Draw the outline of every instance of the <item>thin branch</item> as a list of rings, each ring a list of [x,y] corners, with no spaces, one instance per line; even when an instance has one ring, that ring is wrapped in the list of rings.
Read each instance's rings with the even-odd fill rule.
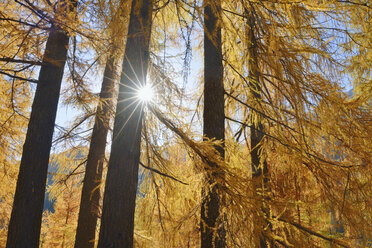
[[[17,63],[21,63],[25,64],[36,65],[40,66],[43,65],[42,62],[38,61],[33,61],[18,59],[16,59],[8,57],[2,57],[4,58],[0,58],[0,61],[4,62]]]
[[[334,238],[328,237],[317,232],[309,228],[299,224],[300,223],[293,222],[282,218],[278,218],[279,221],[289,224],[293,226],[314,236],[321,238],[330,242],[346,248],[352,248],[346,244],[342,241]]]
[[[170,2],[170,0],[166,0],[168,1],[161,6],[153,9],[154,12],[156,12],[166,7]]]
[[[278,120],[274,119],[271,117],[267,115],[261,111],[258,110],[258,109],[251,106],[246,103],[245,103],[239,99],[225,91],[225,94],[229,97],[230,97],[241,104],[245,106],[254,111],[265,118],[266,118],[283,126],[293,131],[293,132],[300,133],[297,131],[293,128]]]
[[[65,178],[60,180],[58,183],[66,183],[66,182],[71,176],[81,174],[79,171],[79,173],[75,173],[81,166],[87,162],[87,159],[85,159],[79,164],[67,175],[66,176]]]
[[[203,152],[198,148],[196,143],[188,137],[187,136],[182,130],[175,126],[175,124],[170,121],[170,120],[163,116],[161,112],[160,112],[152,106],[148,104],[148,108],[158,119],[161,122],[169,129],[180,137],[185,143],[187,145],[207,164],[209,165],[213,164],[209,158],[203,154]]]
[[[33,79],[29,79],[21,77],[14,75],[12,75],[8,73],[4,72],[0,70],[0,74],[2,74],[12,78],[17,79],[24,81],[27,81],[33,83],[38,83],[38,80]]]
[[[61,131],[65,132],[64,134],[52,141],[52,144],[55,144],[61,141],[61,140],[66,139],[70,137],[77,135],[72,132],[79,127],[80,127],[80,125],[84,123],[86,120],[95,115],[95,113],[88,113],[88,114],[84,116],[69,130],[62,129],[64,130]]]
[[[162,176],[167,177],[180,183],[186,185],[190,185],[187,183],[183,182],[180,180],[174,177],[161,172],[159,170],[149,167],[145,165],[140,161],[139,162],[139,163],[142,167],[158,174]]]
[[[27,0],[23,0],[28,4],[26,4],[18,0],[15,0],[15,2],[23,6],[31,11],[35,14],[42,19],[46,19],[49,22],[51,22],[51,18],[40,9],[34,5],[34,4]]]
[[[343,165],[330,161],[328,161],[316,155],[306,151],[303,151],[307,155],[310,157],[312,157],[317,160],[331,165],[336,166],[343,168],[351,168],[355,166],[361,166],[359,165]],[[296,151],[300,153],[302,152],[302,150],[299,148],[285,143],[278,138],[262,131],[255,129],[259,132],[270,138],[271,138],[277,141],[284,146],[288,148]],[[250,128],[252,127],[255,128],[253,126],[242,122],[231,118],[227,116],[225,116],[225,120],[226,119]]]
[[[43,30],[47,30],[50,28],[46,27],[42,27],[36,24],[30,23],[23,21],[22,20],[22,19],[17,20],[12,18],[4,17],[0,17],[0,21],[14,22],[17,23],[27,26],[34,28],[40,29]]]

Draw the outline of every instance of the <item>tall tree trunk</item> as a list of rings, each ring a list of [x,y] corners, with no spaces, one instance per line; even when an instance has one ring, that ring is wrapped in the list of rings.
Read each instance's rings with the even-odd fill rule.
[[[7,248],[39,247],[39,240],[47,174],[49,158],[56,115],[64,67],[66,61],[69,39],[68,34],[56,25],[53,25],[50,31],[45,50],[43,61],[40,71],[26,137],[23,150],[12,211],[9,226],[7,240]]]
[[[83,185],[79,214],[75,242],[75,248],[94,248],[97,221],[99,209],[100,193],[100,187],[102,176],[103,165],[105,158],[105,153],[106,143],[112,111],[114,93],[116,88],[116,80],[118,80],[118,67],[116,61],[115,55],[109,57],[106,63],[100,95],[100,102],[97,108],[96,114],[87,161]]]
[[[123,39],[126,34],[122,31],[127,29],[127,24],[121,18],[126,15],[128,0],[120,0],[117,11],[115,11],[110,29],[112,46],[109,56],[107,59],[103,77],[102,86],[100,94],[100,104],[98,105],[90,145],[86,167],[81,199],[75,243],[75,248],[93,248],[96,240],[96,229],[99,210],[99,205],[101,197],[100,192],[100,187],[102,176],[103,165],[105,158],[105,152],[107,136],[108,131],[113,112],[114,98],[117,94],[118,83],[121,66],[118,66],[119,62],[119,57],[122,57]]]
[[[220,17],[221,13],[221,4],[220,0],[214,1],[206,0],[204,4],[204,111],[203,116],[204,128],[203,132],[206,138],[220,140],[224,141],[225,136],[224,119],[224,96],[223,75],[222,54]],[[218,189],[220,185],[216,184],[214,178],[218,172],[214,172],[206,177],[206,188],[202,190],[201,225],[201,248],[216,248],[225,247],[226,243],[225,238],[225,231],[220,213],[221,205],[221,193]],[[222,158],[224,157],[224,150],[223,146],[215,147]],[[211,164],[210,166],[217,170],[217,164]]]
[[[250,138],[251,146],[251,164],[254,198],[257,199],[258,209],[253,217],[255,239],[255,246],[262,248],[268,247],[268,242],[264,230],[269,224],[266,220],[268,212],[265,202],[267,190],[268,178],[268,169],[266,160],[263,155],[262,144],[264,136],[264,130],[261,117],[258,113],[252,111],[251,116]],[[257,51],[258,48],[254,30],[255,30],[255,17],[252,9],[245,9],[248,18],[247,23],[247,31],[248,59],[249,59],[248,63],[250,94],[257,109],[260,109],[261,95],[262,90],[259,78],[258,58]]]
[[[149,47],[151,31],[153,0],[134,0],[132,4],[129,27],[123,65],[114,125],[113,138],[106,182],[98,247],[133,247],[134,219],[136,194],[138,179],[138,166],[140,155],[140,149],[143,109],[140,102],[135,97],[137,88],[146,83],[147,68],[149,56]]]

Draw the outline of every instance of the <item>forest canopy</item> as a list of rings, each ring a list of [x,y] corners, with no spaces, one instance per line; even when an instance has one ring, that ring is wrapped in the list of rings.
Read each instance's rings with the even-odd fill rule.
[[[372,83],[371,78],[372,52],[371,3],[367,0],[290,1],[272,0],[0,0],[0,247],[82,247],[190,247],[213,248],[238,247],[372,247]]]

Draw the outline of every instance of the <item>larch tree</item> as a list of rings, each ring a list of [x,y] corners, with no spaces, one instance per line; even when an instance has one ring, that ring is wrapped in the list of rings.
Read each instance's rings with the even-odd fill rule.
[[[103,165],[106,159],[105,151],[107,135],[110,128],[110,121],[113,115],[114,98],[117,90],[119,77],[119,59],[122,53],[123,41],[125,26],[125,12],[128,8],[126,1],[119,1],[118,10],[113,15],[110,25],[112,42],[111,46],[104,70],[99,102],[97,107],[95,121],[90,142],[90,146],[88,155],[83,183],[81,199],[78,222],[76,233],[75,247],[94,247],[96,236],[96,231],[97,221],[100,210],[100,186],[102,182]]]
[[[222,162],[224,157],[225,118],[224,111],[224,95],[223,74],[222,55],[221,32],[221,1],[210,1],[206,0],[204,3],[204,101],[203,124],[203,133],[206,138],[218,140],[222,143],[215,147]],[[201,248],[225,247],[225,229],[224,231],[222,208],[223,200],[220,182],[216,181],[216,174],[223,173],[217,168],[219,164],[208,164],[206,167],[206,185],[202,192],[201,219]]]
[[[253,223],[255,236],[258,237],[254,242],[257,247],[269,247],[265,237],[264,230],[267,225],[266,218],[268,214],[268,210],[264,198],[267,191],[268,177],[268,168],[262,145],[264,137],[264,130],[261,116],[255,112],[251,112],[250,121],[251,125],[250,128],[250,143],[251,165],[253,189],[253,195],[256,200],[256,206],[258,210],[253,216]],[[260,109],[262,94],[262,87],[259,80],[259,75],[257,45],[255,30],[256,23],[253,9],[245,9],[245,13],[247,17],[247,42],[246,40],[248,60],[249,97],[253,97],[253,108]]]
[[[106,159],[105,151],[107,135],[110,127],[109,125],[112,114],[113,98],[115,95],[116,81],[118,78],[118,70],[116,60],[112,55],[107,60],[104,72],[104,77],[100,94],[100,101],[97,107],[95,121],[93,128],[89,151],[87,159],[85,174],[83,185],[76,237],[75,247],[94,247],[94,242],[95,238],[98,214],[99,214],[100,190],[100,186],[102,183],[102,178],[103,166]]]
[[[36,81],[31,78],[35,75],[34,68],[41,64],[38,56],[41,49],[40,42],[40,34],[42,31],[43,23],[38,26],[31,24],[36,16],[29,16],[24,21],[27,25],[23,25],[16,22],[17,18],[24,9],[20,8],[17,2],[0,2],[0,8],[1,12],[0,17],[1,28],[0,41],[0,79],[1,83],[0,88],[0,144],[0,176],[1,180],[0,193],[0,247],[5,247],[6,245],[8,226],[13,204],[15,187],[16,187],[20,159],[22,152],[22,147],[26,134],[30,108],[32,103],[33,89],[31,85]]]
[[[113,137],[107,175],[103,205],[101,224],[98,247],[116,246],[129,247],[133,247],[134,221],[135,206],[138,178],[138,166],[139,162],[143,112],[143,106],[136,97],[137,90],[146,84],[147,67],[149,56],[149,47],[151,32],[153,0],[134,0],[132,4],[129,23],[127,39],[123,62],[121,79],[120,83],[114,124]]]
[[[7,240],[7,247],[38,247],[45,190],[50,152],[60,90],[66,58],[69,40],[69,36],[62,28],[58,22],[55,22],[50,29],[38,80],[30,118],[27,131],[26,139],[23,147],[22,156],[12,211],[9,226]],[[60,1],[54,19],[59,21],[75,9],[76,2],[66,2]]]
[[[16,3],[0,3],[1,14],[0,19],[1,30],[0,37],[0,122],[0,176],[1,180],[0,189],[0,247],[5,247],[9,221],[13,203],[15,189],[19,167],[19,161],[25,136],[29,114],[29,109],[31,105],[32,89],[30,83],[26,80],[33,71],[29,69],[32,62],[27,56],[28,50],[37,46],[35,36],[30,35],[28,42],[21,46],[19,46],[24,38],[24,32],[19,25],[7,20],[19,15],[19,9],[15,8]],[[18,53],[17,58],[11,58]]]
[[[336,237],[331,234],[324,235],[331,222],[326,215],[331,206],[338,205],[338,211],[342,212],[344,223],[354,221],[351,212],[356,211],[355,204],[348,205],[349,198],[344,194],[353,194],[348,185],[361,183],[366,178],[356,176],[352,179],[348,176],[362,169],[366,157],[349,146],[347,141],[350,137],[355,145],[364,138],[360,135],[367,132],[366,120],[356,118],[356,111],[362,116],[368,115],[368,111],[357,110],[366,99],[347,98],[342,85],[348,76],[345,72],[352,64],[343,62],[341,48],[351,46],[356,54],[360,51],[365,51],[364,46],[358,46],[353,39],[364,40],[359,29],[347,29],[346,19],[354,14],[356,6],[339,2],[315,3],[311,1],[299,3],[285,3],[236,1],[226,6],[224,13],[227,32],[224,40],[228,44],[226,60],[228,80],[232,83],[227,86],[229,126],[232,122],[242,126],[232,133],[238,142],[241,137],[251,136],[244,140],[251,150],[252,182],[249,186],[253,193],[258,192],[258,202],[262,201],[263,205],[257,204],[256,200],[245,203],[247,211],[242,214],[252,219],[253,227],[245,220],[239,226],[251,234],[251,240],[235,239],[245,245],[255,244],[258,248],[273,243],[279,246],[299,246],[332,243],[346,247],[355,245],[351,233],[357,233],[349,223],[349,229],[344,237]],[[257,192],[255,176],[255,167],[262,173],[258,182],[262,190]],[[242,35],[243,22],[246,23],[248,39]],[[358,124],[348,131],[346,127],[350,120]],[[365,142],[366,146],[358,151],[369,150],[369,146]],[[360,80],[365,82],[365,78],[359,77],[356,81]],[[353,138],[345,133],[353,132]],[[364,213],[359,215],[362,219],[366,218]],[[241,114],[242,121],[235,118]],[[239,11],[249,9],[248,13]],[[362,197],[361,201],[365,202],[366,198]],[[365,233],[364,227],[359,231]],[[350,207],[346,212],[346,204]],[[350,102],[355,102],[354,108]],[[232,232],[234,236],[240,234]]]

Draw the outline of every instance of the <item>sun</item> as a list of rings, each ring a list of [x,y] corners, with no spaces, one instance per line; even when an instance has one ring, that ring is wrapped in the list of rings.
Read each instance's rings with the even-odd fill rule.
[[[153,87],[150,83],[146,83],[146,84],[137,90],[137,97],[141,102],[146,103],[152,102],[154,97],[154,91]]]

